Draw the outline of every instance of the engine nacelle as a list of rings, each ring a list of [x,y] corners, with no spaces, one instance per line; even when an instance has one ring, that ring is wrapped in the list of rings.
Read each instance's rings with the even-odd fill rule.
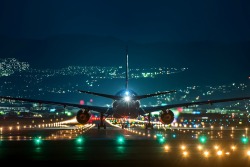
[[[78,111],[77,114],[76,118],[78,122],[78,123],[82,124],[86,124],[89,120],[91,116],[90,112],[88,111],[90,110],[82,109]]]
[[[160,121],[164,124],[171,124],[174,120],[174,114],[171,110],[167,109],[169,110],[163,110],[160,114]]]

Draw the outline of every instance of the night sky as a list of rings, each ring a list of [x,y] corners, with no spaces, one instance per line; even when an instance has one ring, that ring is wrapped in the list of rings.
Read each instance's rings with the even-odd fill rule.
[[[117,37],[123,40],[132,40],[142,42],[162,41],[175,42],[209,40],[228,42],[242,41],[248,41],[250,37],[250,6],[248,1],[236,0],[203,0],[205,1],[195,0],[190,1],[182,0],[173,1],[161,0],[152,1],[146,0],[94,0],[90,1],[74,0],[1,0],[0,5],[0,19],[1,23],[0,30],[1,35],[5,35],[14,37],[45,38],[58,34],[87,34],[109,36]]]
[[[77,0],[0,0],[0,27],[1,57],[15,57],[23,60],[32,62],[33,57],[33,66],[43,66],[48,60],[46,57],[52,58],[50,62],[62,63],[62,67],[69,64],[76,65],[83,65],[90,61],[93,66],[97,58],[102,58],[101,63],[108,62],[107,65],[115,65],[124,63],[124,49],[127,43],[129,47],[129,53],[132,66],[141,65],[164,65],[172,67],[194,67],[203,71],[203,73],[222,71],[219,75],[228,71],[227,77],[234,73],[238,76],[240,72],[244,78],[248,77],[250,68],[249,64],[250,24],[250,4],[248,0],[191,0],[193,1],[181,0],[172,1],[164,0],[93,0],[89,1]],[[41,59],[40,64],[34,60]],[[118,61],[113,61],[115,57]],[[116,58],[119,54],[120,58]],[[74,62],[74,58],[78,61]],[[88,38],[86,41],[86,34]]]

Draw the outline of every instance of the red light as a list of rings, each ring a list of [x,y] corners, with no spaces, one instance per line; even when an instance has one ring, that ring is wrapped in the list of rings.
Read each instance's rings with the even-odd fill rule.
[[[183,108],[182,107],[178,107],[177,110],[178,112],[182,112],[183,110]]]
[[[84,100],[80,100],[80,105],[84,105]]]

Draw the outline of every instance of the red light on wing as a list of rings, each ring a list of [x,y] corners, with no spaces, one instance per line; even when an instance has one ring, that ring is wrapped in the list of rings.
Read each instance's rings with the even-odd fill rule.
[[[178,107],[177,110],[179,113],[183,111],[183,108],[182,107]]]
[[[84,100],[80,100],[80,105],[84,105]]]

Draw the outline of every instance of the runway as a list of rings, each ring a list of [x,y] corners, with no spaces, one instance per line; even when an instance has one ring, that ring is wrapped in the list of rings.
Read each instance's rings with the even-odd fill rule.
[[[226,128],[196,128],[170,128],[156,127],[147,130],[139,126],[123,129],[119,127],[107,125],[107,129],[97,129],[95,122],[92,124],[88,124],[84,126],[71,126],[40,128],[30,128],[21,130],[7,129],[5,130],[2,128],[0,136],[0,159],[10,161],[14,158],[16,160],[53,160],[57,161],[74,160],[83,160],[86,162],[117,163],[120,165],[138,163],[156,164],[179,165],[183,166],[188,165],[217,166],[225,166],[234,164],[250,165],[250,147],[248,141],[248,129]]]

